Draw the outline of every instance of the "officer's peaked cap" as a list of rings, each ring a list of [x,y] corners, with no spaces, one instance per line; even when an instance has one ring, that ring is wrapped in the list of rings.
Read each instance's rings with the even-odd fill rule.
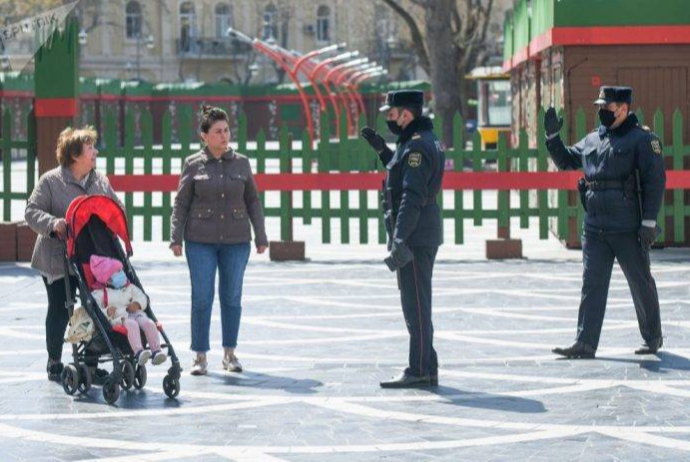
[[[382,112],[387,111],[391,108],[396,107],[423,107],[424,103],[424,92],[417,90],[400,90],[398,91],[392,91],[387,93],[384,106],[383,106],[378,109]]]
[[[613,102],[632,104],[632,96],[633,90],[631,87],[619,86],[601,86],[598,98],[594,103],[596,105],[606,105]]]

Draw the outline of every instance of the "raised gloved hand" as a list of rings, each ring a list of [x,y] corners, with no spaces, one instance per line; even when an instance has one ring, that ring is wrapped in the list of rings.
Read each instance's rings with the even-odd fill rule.
[[[657,226],[652,227],[643,225],[638,229],[638,235],[641,244],[645,249],[649,249],[655,241],[661,229]]]
[[[403,267],[414,259],[414,255],[410,248],[400,239],[393,239],[390,256],[383,260],[384,262],[392,272],[393,272]]]
[[[544,121],[544,125],[546,136],[549,137],[556,134],[561,130],[563,123],[563,118],[561,117],[559,118],[556,111],[554,107],[549,107],[545,114]]]
[[[385,149],[386,145],[385,141],[382,136],[375,131],[371,128],[367,126],[368,127],[363,127],[360,133],[361,137],[366,140],[377,153],[379,153]]]

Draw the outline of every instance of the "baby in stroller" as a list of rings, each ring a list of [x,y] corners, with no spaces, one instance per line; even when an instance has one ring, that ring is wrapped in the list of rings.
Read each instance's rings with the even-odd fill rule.
[[[167,361],[167,355],[162,350],[157,325],[142,311],[148,307],[148,298],[141,289],[127,279],[122,263],[118,260],[112,258],[96,255],[92,255],[90,259],[90,268],[95,280],[99,287],[91,292],[99,307],[106,315],[112,326],[122,325],[126,327],[128,341],[135,356],[135,363],[142,366],[150,359],[153,365],[159,365]],[[144,333],[146,340],[150,349],[143,349],[140,328]]]

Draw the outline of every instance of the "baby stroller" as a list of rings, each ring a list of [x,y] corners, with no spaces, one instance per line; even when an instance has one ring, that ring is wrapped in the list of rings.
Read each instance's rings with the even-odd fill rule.
[[[112,361],[113,367],[102,388],[104,398],[110,405],[118,400],[121,387],[126,390],[143,388],[147,380],[146,367],[135,364],[133,353],[127,339],[127,330],[125,326],[112,326],[100,308],[91,293],[95,286],[89,263],[92,255],[104,256],[120,260],[130,282],[143,290],[141,283],[129,261],[132,251],[126,216],[118,204],[108,196],[79,196],[70,205],[66,214],[67,230],[67,240],[61,239],[65,253],[65,275],[69,272],[77,276],[80,301],[95,324],[95,331],[91,339],[73,345],[73,362],[65,367],[61,376],[63,388],[67,394],[86,393],[90,390],[93,378],[89,367]],[[156,323],[163,340],[160,348],[167,349],[172,364],[163,380],[163,390],[168,397],[174,398],[179,394],[181,368],[173,347],[161,325],[157,320],[149,304],[144,313]],[[76,301],[71,297],[70,280],[66,277],[67,308],[71,319]],[[124,243],[127,253],[123,251],[120,239]],[[142,336],[143,345],[146,339]]]

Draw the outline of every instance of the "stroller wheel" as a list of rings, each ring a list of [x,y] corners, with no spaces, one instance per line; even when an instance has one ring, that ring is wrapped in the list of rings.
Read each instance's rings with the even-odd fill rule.
[[[92,384],[92,377],[89,368],[86,364],[80,364],[78,369],[79,371],[79,375],[78,390],[80,394],[84,394],[88,392],[91,388]]]
[[[122,372],[121,385],[124,390],[130,390],[135,383],[135,370],[133,364],[128,360],[124,360],[122,363],[122,368],[123,368]]]
[[[77,369],[74,364],[70,364],[64,368],[61,376],[63,388],[66,393],[70,395],[74,395],[77,392],[79,384],[79,375]]]
[[[173,398],[177,397],[180,391],[180,382],[178,378],[175,378],[170,375],[165,375],[163,382],[163,389],[165,393],[169,398]]]
[[[137,389],[142,389],[146,385],[147,379],[147,371],[145,366],[140,366],[136,366],[136,371],[134,377],[134,387]]]
[[[103,394],[104,398],[109,404],[113,404],[118,400],[120,393],[120,385],[111,377],[109,377],[103,387]]]

